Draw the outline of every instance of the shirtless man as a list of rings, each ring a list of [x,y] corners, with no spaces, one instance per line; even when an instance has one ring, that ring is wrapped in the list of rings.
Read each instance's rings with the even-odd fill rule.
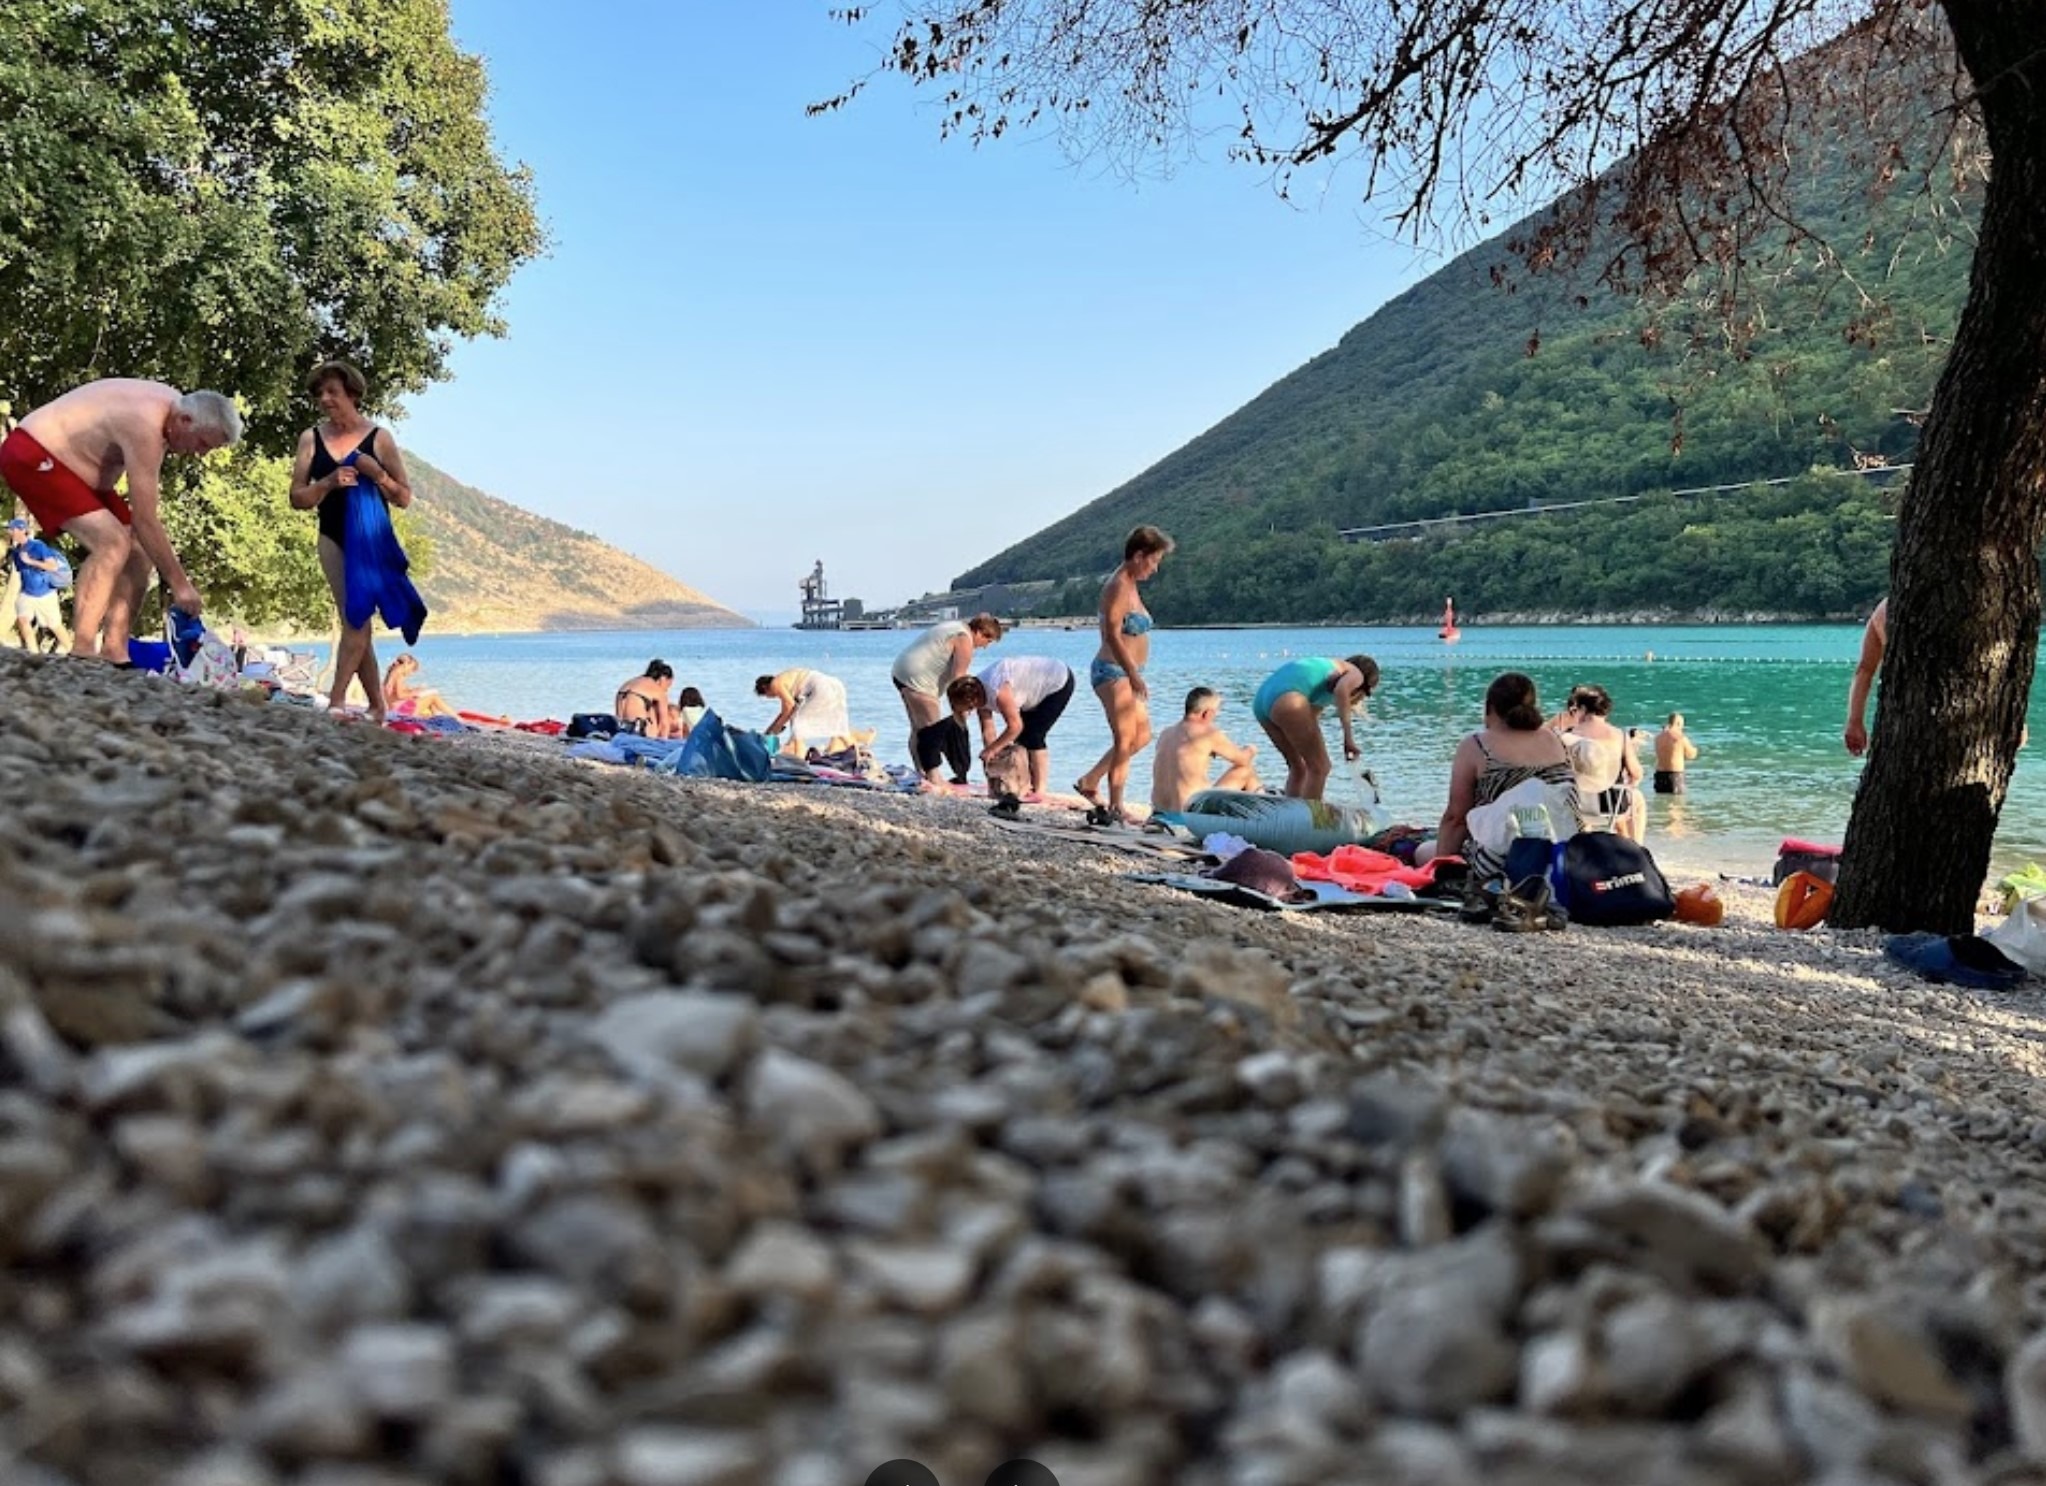
[[[1674,712],[1669,715],[1665,727],[1654,736],[1655,755],[1654,792],[1658,794],[1683,794],[1687,791],[1685,773],[1688,762],[1698,757],[1698,749],[1686,735],[1683,714]]]
[[[1152,811],[1181,811],[1192,794],[1211,787],[1208,778],[1211,761],[1219,757],[1230,766],[1212,788],[1253,791],[1260,787],[1253,768],[1255,745],[1234,745],[1214,722],[1222,700],[1214,690],[1200,686],[1187,694],[1184,719],[1159,733],[1153,763]]]
[[[45,532],[64,532],[87,549],[75,581],[75,654],[126,664],[130,625],[146,592],[152,568],[161,576],[174,606],[190,615],[200,615],[204,602],[183,569],[161,522],[159,507],[161,465],[167,453],[199,456],[239,440],[243,421],[229,398],[213,390],[184,394],[162,383],[131,379],[109,379],[86,384],[36,409],[0,443],[0,479],[25,503]],[[124,475],[128,483],[126,500],[114,489]]]

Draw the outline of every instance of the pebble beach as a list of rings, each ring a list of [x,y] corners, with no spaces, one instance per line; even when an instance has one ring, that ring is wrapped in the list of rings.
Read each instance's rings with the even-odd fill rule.
[[[0,650],[0,759],[12,784],[0,902],[0,1482],[16,1486],[837,1486],[909,1458],[950,1486],[979,1486],[1004,1461],[1035,1459],[1065,1485],[1765,1486],[2046,1481],[2046,991],[1990,995],[1926,985],[1883,961],[1876,933],[1777,931],[1766,892],[1726,884],[1727,923],[1508,935],[1425,914],[1264,915],[1129,881],[1132,854],[997,830],[984,801],[668,779],[564,759],[559,743],[506,733],[412,738],[237,694]]]

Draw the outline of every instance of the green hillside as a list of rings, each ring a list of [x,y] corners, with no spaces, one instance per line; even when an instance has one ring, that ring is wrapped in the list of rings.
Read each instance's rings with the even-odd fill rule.
[[[1700,611],[1845,612],[1871,601],[1887,580],[1886,495],[1855,482],[1813,481],[1771,492],[1496,521],[1418,542],[1351,544],[1335,537],[1340,528],[1767,479],[1854,466],[1857,456],[1908,460],[1916,430],[1896,410],[1924,408],[1966,290],[1967,252],[1931,221],[1935,201],[1966,229],[1943,171],[1937,193],[1879,192],[1861,140],[1845,129],[1815,145],[1792,204],[1809,237],[1778,240],[1779,268],[1753,300],[1761,318],[1737,350],[1728,343],[1716,279],[1654,304],[1601,287],[1589,268],[1529,275],[1506,248],[1534,219],[1468,252],[1349,331],[1340,342],[1129,482],[959,577],[957,587],[1031,579],[1075,579],[1066,603],[1114,563],[1130,526],[1152,521],[1181,543],[1154,586],[1153,608],[1172,622],[1405,618],[1438,611],[1447,592],[1468,612]],[[1727,587],[1718,557],[1731,548],[1761,563],[1752,604]]]

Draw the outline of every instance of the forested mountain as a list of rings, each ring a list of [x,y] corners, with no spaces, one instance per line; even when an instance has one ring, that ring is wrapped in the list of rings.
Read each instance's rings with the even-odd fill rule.
[[[586,533],[534,514],[453,479],[410,451],[406,455],[417,496],[408,526],[431,544],[420,587],[433,610],[436,630],[517,632],[575,629],[725,628],[750,626],[751,621],[640,560]]]
[[[1031,579],[1074,579],[1059,607],[1092,608],[1092,583],[1117,560],[1123,535],[1138,521],[1163,525],[1181,545],[1152,588],[1153,609],[1170,622],[1399,618],[1438,612],[1446,593],[1468,612],[1752,611],[1834,615],[1866,606],[1886,583],[1890,491],[1859,481],[1803,481],[1768,492],[1673,500],[1486,522],[1420,541],[1345,543],[1340,528],[1768,479],[1910,457],[1916,427],[1899,412],[1925,407],[1965,292],[1971,205],[1945,155],[1932,173],[1937,190],[1843,124],[1834,138],[1814,138],[1785,213],[1803,230],[1777,232],[1782,259],[1767,283],[1740,286],[1747,333],[1727,335],[1723,279],[1699,277],[1685,294],[1652,303],[1599,285],[1596,252],[1578,267],[1530,273],[1507,248],[1539,225],[1538,215],[1468,252],[1349,331],[1340,342],[1135,479],[958,578],[958,587]]]

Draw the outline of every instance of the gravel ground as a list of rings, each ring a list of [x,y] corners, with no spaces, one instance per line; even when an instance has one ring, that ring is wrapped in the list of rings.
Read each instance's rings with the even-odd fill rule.
[[[73,663],[0,653],[0,756],[15,784],[0,899],[0,1480],[12,1486],[463,1486],[832,1486],[909,1456],[953,1486],[1027,1455],[1069,1486],[1408,1483],[1932,1483],[2046,1481],[2042,996],[1985,997],[1926,986],[1884,966],[1872,934],[1776,932],[1763,894],[1736,892],[1728,925],[1508,936],[1435,918],[1253,915],[1122,880],[1138,858],[994,830],[978,803],[668,781],[567,762],[536,740],[417,739]]]

